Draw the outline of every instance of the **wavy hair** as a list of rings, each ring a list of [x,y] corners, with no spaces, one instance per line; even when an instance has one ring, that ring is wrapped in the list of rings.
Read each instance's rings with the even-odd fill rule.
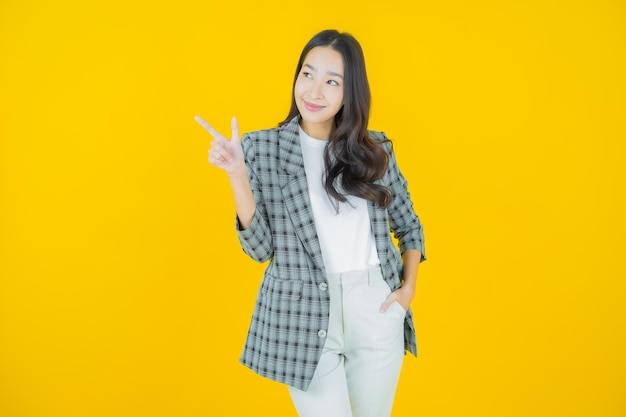
[[[305,46],[300,56],[294,78],[294,88],[307,54],[314,48],[320,46],[330,47],[342,55],[344,66],[344,105],[335,116],[335,127],[331,132],[328,143],[324,151],[325,176],[323,180],[325,189],[329,196],[340,202],[347,202],[346,195],[352,195],[372,201],[383,207],[388,207],[392,197],[389,188],[373,182],[382,178],[388,167],[388,156],[383,147],[384,141],[373,140],[368,134],[368,125],[371,99],[363,52],[359,43],[352,35],[334,30],[325,30],[315,35]],[[296,105],[295,96],[292,89],[292,102],[288,117],[278,125],[286,124],[294,117],[300,114]]]

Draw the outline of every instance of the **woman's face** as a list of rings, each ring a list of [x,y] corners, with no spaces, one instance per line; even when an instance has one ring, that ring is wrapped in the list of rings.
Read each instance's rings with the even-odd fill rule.
[[[314,47],[306,56],[294,87],[294,96],[296,104],[301,116],[301,126],[306,133],[314,138],[327,140],[334,125],[334,117],[343,106],[344,92],[344,66],[342,56],[336,51],[330,47]]]

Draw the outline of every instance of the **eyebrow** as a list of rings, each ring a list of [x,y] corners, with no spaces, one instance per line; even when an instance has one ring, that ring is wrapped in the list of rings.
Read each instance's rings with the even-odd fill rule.
[[[342,79],[343,79],[343,76],[340,74],[335,72],[329,71],[328,70],[327,74],[338,77]],[[305,67],[307,67],[316,72],[319,71],[315,67],[309,64],[304,64]]]

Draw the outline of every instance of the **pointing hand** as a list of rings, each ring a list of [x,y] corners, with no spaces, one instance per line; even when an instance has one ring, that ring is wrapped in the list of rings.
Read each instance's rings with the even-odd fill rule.
[[[239,135],[239,128],[235,117],[232,118],[231,122],[232,136],[230,140],[225,137],[218,132],[207,122],[197,115],[194,119],[207,130],[214,138],[211,144],[208,160],[210,164],[224,170],[229,174],[233,174],[239,169],[244,162],[243,152]]]

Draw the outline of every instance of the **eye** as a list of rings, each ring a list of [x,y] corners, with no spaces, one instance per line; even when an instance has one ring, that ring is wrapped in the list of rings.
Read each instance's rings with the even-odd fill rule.
[[[306,78],[312,78],[312,74],[308,72],[304,71],[306,72],[302,72],[302,75]]]
[[[337,81],[333,80],[329,80],[328,83],[329,84],[335,86],[339,86],[339,83]]]

